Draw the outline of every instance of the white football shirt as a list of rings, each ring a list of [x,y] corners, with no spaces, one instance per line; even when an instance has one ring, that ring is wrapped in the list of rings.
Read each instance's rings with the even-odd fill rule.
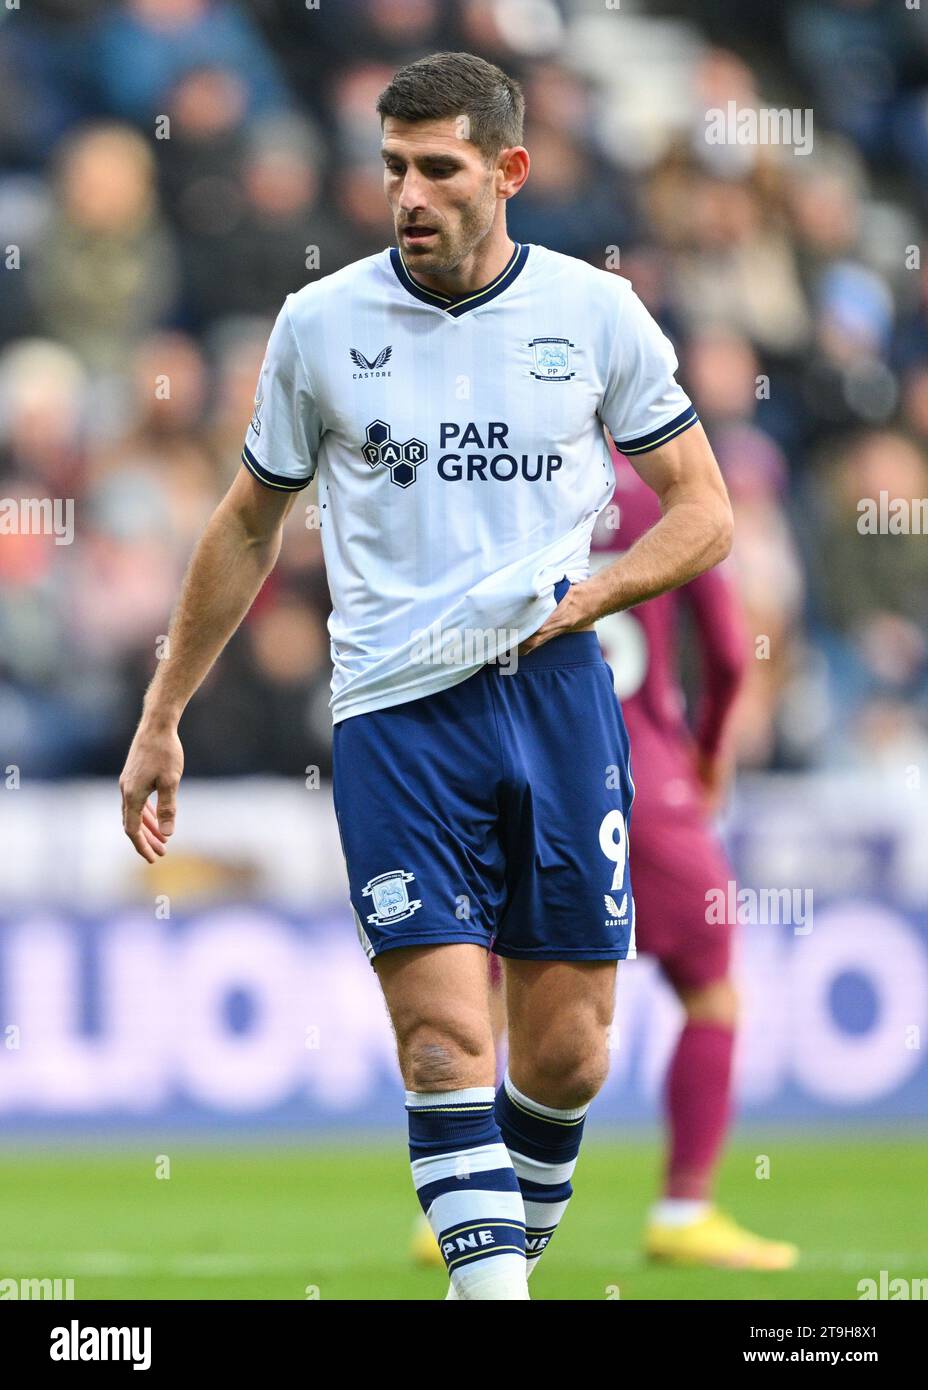
[[[245,466],[267,487],[298,491],[318,473],[323,549],[331,597],[332,711],[334,721],[422,697],[455,684],[535,632],[554,609],[554,584],[588,577],[591,530],[614,488],[614,470],[601,426],[606,425],[621,452],[634,455],[664,443],[696,422],[696,413],[674,376],[678,364],[672,347],[625,279],[539,245],[522,244],[492,284],[455,300],[419,284],[395,247],[358,261],[288,296],[270,336],[243,455]]]

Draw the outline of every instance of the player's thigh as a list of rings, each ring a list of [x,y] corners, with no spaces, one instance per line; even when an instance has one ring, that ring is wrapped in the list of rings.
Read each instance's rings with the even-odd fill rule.
[[[608,1072],[608,1037],[614,1014],[617,961],[530,961],[509,958],[504,966],[509,1042],[509,1071],[515,1086],[537,1100],[554,1105],[571,1103],[564,1095],[574,1089],[595,1094]],[[557,1094],[561,1100],[548,1098]]]
[[[727,884],[734,881],[733,872],[714,834],[700,822],[676,822],[667,816],[651,815],[648,807],[639,807],[636,831],[631,848],[631,865],[635,888],[637,945],[639,952],[654,956],[660,963],[663,974],[682,999],[726,981],[731,971],[732,926],[727,913],[720,914],[713,905],[727,899]]]
[[[474,944],[455,944],[400,948],[384,952],[373,961],[395,1032],[401,1070],[406,1086],[414,1090],[448,1090],[474,1086],[493,1086],[495,1077],[495,1057],[490,1007],[486,949]]]
[[[492,711],[484,691],[485,681],[480,675],[461,685],[414,702],[352,717],[335,726],[333,796],[359,938],[370,959],[403,947],[472,942],[489,947],[504,889],[502,851],[496,835],[497,810],[493,788],[499,774],[493,760]]]
[[[501,738],[513,771],[506,791],[501,836],[506,856],[508,896],[493,949],[507,959],[562,961],[613,961],[633,954],[634,913],[629,872],[627,829],[633,791],[628,764],[628,740],[611,677],[594,634],[578,633],[559,638],[525,657],[518,674],[497,682]]]

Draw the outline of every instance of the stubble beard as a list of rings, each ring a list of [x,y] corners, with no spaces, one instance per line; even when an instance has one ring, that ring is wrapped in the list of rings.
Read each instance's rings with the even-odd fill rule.
[[[463,210],[457,232],[450,241],[447,229],[443,226],[438,229],[438,246],[410,260],[410,264],[416,269],[426,273],[439,274],[456,270],[488,234],[492,226],[495,200],[485,196],[482,200],[471,203]]]

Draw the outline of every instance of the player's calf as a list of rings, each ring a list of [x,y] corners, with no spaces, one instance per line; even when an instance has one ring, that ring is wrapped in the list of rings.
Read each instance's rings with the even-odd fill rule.
[[[588,1105],[567,1109],[548,1107],[533,1101],[516,1087],[507,1071],[496,1097],[496,1115],[500,1130],[517,1176],[525,1211],[527,1274],[531,1273],[562,1219],[573,1191],[571,1181],[577,1161]]]
[[[506,974],[510,1024],[510,1065],[496,1098],[496,1117],[519,1181],[525,1209],[528,1273],[532,1272],[567,1209],[587,1111],[608,1073],[607,1031],[614,1011],[615,962],[586,963],[584,967],[557,962],[534,965],[508,961]]]

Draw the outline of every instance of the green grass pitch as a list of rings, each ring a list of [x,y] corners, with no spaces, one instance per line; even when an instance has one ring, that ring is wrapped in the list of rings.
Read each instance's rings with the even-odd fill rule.
[[[0,1278],[74,1278],[76,1299],[443,1299],[447,1281],[440,1271],[413,1268],[407,1252],[416,1207],[401,1134],[395,1143],[353,1140],[335,1144],[288,1140],[275,1145],[206,1147],[179,1140],[116,1150],[67,1147],[19,1150],[8,1141],[0,1153]],[[926,1165],[924,1140],[915,1135],[887,1139],[842,1133],[826,1140],[784,1136],[739,1141],[728,1149],[720,1182],[719,1203],[760,1233],[799,1242],[804,1254],[797,1270],[779,1275],[668,1269],[646,1263],[639,1253],[640,1224],[654,1188],[660,1148],[654,1138],[591,1138],[580,1158],[571,1210],[531,1281],[533,1298],[565,1300],[646,1299],[857,1299],[859,1278],[928,1278],[928,1205],[924,1201]],[[156,1179],[156,1155],[170,1157],[170,1179]],[[754,1176],[758,1154],[770,1156],[770,1178]]]

